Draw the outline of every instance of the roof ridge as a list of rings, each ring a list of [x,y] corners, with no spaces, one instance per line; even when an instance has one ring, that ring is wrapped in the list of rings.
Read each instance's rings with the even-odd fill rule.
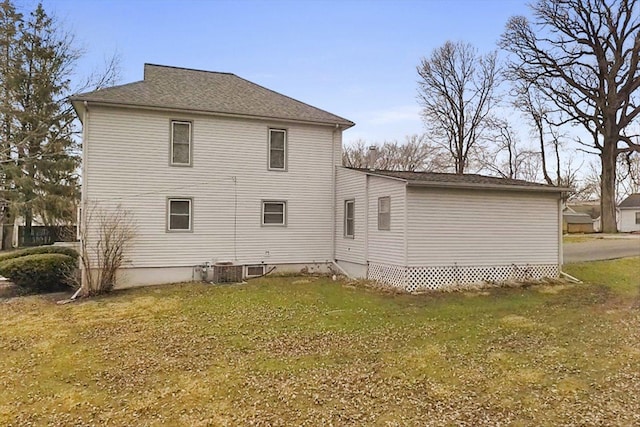
[[[160,64],[144,63],[144,67],[148,66],[171,69],[189,71],[194,72],[198,72],[212,74],[219,74],[230,75],[238,77],[234,73],[228,72],[224,72],[207,70],[176,66],[164,65]]]

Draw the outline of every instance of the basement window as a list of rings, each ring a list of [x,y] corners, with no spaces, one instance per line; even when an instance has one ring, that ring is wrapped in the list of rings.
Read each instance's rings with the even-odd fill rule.
[[[247,265],[246,268],[246,277],[256,277],[263,276],[265,273],[265,265]]]

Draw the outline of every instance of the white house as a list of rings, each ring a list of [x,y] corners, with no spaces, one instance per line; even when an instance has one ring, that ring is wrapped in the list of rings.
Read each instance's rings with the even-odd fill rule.
[[[562,263],[560,195],[563,188],[487,177],[352,170],[341,167],[342,134],[353,122],[272,91],[234,75],[146,64],[144,80],[71,97],[83,125],[83,172],[82,205],[98,204],[107,209],[119,206],[135,214],[139,230],[118,286],[130,286],[198,279],[201,265],[226,263],[244,278],[270,272],[341,269],[356,277],[366,277],[410,289],[520,277],[557,276]]]
[[[618,219],[619,223],[619,232],[629,232],[640,231],[640,193],[635,193],[630,195],[618,205],[619,217]]]

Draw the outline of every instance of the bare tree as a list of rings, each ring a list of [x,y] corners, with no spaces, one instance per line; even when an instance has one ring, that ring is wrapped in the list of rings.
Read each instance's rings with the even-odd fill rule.
[[[136,236],[136,222],[131,211],[125,209],[119,205],[112,209],[106,209],[95,202],[84,205],[80,227],[80,254],[82,265],[82,281],[79,293],[84,296],[88,296],[110,292],[116,284],[117,274],[125,260],[125,254],[130,248]]]
[[[616,167],[617,169],[616,192],[615,201],[616,205],[631,194],[640,192],[640,153],[634,152],[632,153],[626,153],[618,158]],[[600,199],[601,183],[601,175],[596,165],[592,163],[588,164],[589,170],[583,177],[573,197],[575,200],[596,200]]]
[[[478,157],[484,171],[503,178],[520,179],[531,181],[536,181],[538,177],[538,172],[540,164],[538,160],[538,153],[528,148],[522,148],[517,134],[512,126],[507,120],[502,119],[498,119],[494,121],[495,128],[492,134],[494,145],[478,152]]]
[[[616,232],[615,208],[616,162],[619,154],[640,150],[640,146],[626,130],[640,112],[638,89],[640,85],[640,21],[636,0],[540,0],[531,6],[536,21],[532,24],[523,16],[511,17],[499,44],[513,55],[507,68],[509,77],[532,86],[559,110],[562,119],[557,124],[572,123],[582,125],[592,140],[580,142],[600,156],[602,180],[601,185],[602,228],[604,232]]]
[[[373,168],[383,170],[416,171],[442,171],[446,169],[442,154],[441,149],[428,143],[425,135],[414,135],[405,136],[405,142],[401,144],[397,141],[386,141],[381,144],[368,144],[362,140],[357,141],[354,145],[345,148],[343,154],[343,166],[359,168]],[[376,150],[371,150],[372,145]]]
[[[486,131],[491,125],[490,113],[496,102],[499,71],[495,52],[480,56],[474,47],[468,43],[447,41],[444,45],[434,50],[429,58],[423,58],[417,69],[420,79],[418,83],[418,99],[423,108],[422,114],[428,131],[449,153],[455,165],[455,172],[459,174],[464,173],[474,149],[480,144]]]

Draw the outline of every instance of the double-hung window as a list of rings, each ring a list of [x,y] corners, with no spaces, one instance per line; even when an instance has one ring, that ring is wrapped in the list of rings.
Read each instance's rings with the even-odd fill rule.
[[[281,226],[286,225],[286,201],[262,201],[262,225],[268,226],[277,225]]]
[[[185,121],[171,121],[171,144],[170,151],[171,165],[187,166],[191,166],[191,134],[192,136],[191,127],[191,122]]]
[[[283,129],[269,129],[268,156],[268,170],[286,171],[287,147],[287,132]]]
[[[344,206],[344,237],[350,238],[354,238],[355,224],[354,213],[355,215],[355,200],[346,200]]]
[[[167,231],[191,231],[192,227],[192,199],[188,198],[168,198],[167,215]]]
[[[385,196],[387,197],[382,197],[378,198],[378,230],[390,230],[390,220],[391,216],[390,209],[391,205],[390,204],[390,196]]]

